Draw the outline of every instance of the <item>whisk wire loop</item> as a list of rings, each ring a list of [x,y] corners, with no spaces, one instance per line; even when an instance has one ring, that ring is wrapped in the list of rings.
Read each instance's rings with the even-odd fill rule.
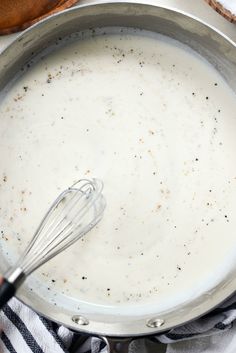
[[[15,267],[20,267],[25,274],[28,275],[44,263],[68,247],[80,238],[95,226],[101,219],[106,205],[105,200],[102,194],[103,186],[102,182],[97,179],[89,180],[83,179],[73,185],[68,189],[61,193],[52,205],[48,211],[37,229],[31,242],[26,249],[21,258],[18,262]]]

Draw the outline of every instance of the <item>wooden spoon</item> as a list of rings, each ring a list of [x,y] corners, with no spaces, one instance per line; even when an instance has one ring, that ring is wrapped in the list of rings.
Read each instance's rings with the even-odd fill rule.
[[[69,7],[79,1],[77,0],[0,0],[0,34],[6,34],[22,30],[45,17],[60,11]]]

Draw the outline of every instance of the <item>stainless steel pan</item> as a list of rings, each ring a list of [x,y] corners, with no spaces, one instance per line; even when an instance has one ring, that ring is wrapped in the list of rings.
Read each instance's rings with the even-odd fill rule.
[[[226,22],[204,5],[200,5],[199,12],[202,18],[198,18],[194,12],[193,2],[178,1],[183,10],[165,6],[166,1],[160,1],[158,6],[153,3],[120,1],[109,3],[96,3],[71,9],[61,14],[53,16],[36,25],[17,37],[14,41],[0,56],[0,89],[3,91],[10,81],[18,74],[18,70],[44,49],[51,46],[58,37],[65,37],[75,32],[94,27],[119,26],[135,27],[163,34],[186,44],[207,59],[223,76],[231,88],[236,92],[236,49],[234,27]],[[226,276],[219,285],[213,288],[210,292],[169,311],[163,312],[155,312],[141,316],[131,315],[127,316],[119,315],[88,313],[79,313],[71,309],[59,308],[44,300],[35,293],[31,293],[25,287],[20,291],[18,296],[20,300],[50,319],[61,323],[74,330],[89,334],[110,337],[133,337],[157,334],[192,320],[211,310],[235,291],[236,285],[235,270]],[[0,266],[0,271],[5,272],[7,265],[7,260],[1,255]]]

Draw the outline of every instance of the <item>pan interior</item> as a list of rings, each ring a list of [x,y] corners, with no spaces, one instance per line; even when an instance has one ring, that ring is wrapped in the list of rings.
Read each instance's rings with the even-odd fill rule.
[[[119,313],[120,317],[138,316],[167,311],[211,291],[234,268],[236,247],[235,241],[236,173],[235,153],[236,109],[235,95],[215,69],[196,53],[174,40],[151,32],[127,28],[102,28],[78,33],[68,39],[58,40],[52,52],[43,53],[8,89],[1,98],[0,115],[0,179],[1,253],[7,263],[13,263],[31,237],[44,213],[59,192],[81,178],[98,177],[104,181],[107,206],[104,218],[97,228],[71,248],[37,271],[24,285],[33,301],[32,292],[51,305],[82,314],[105,313],[109,316]]]

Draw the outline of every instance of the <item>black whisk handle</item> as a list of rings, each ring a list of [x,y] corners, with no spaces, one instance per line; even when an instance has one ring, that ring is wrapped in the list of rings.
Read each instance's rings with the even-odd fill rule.
[[[2,309],[5,304],[13,297],[16,291],[16,289],[13,284],[7,281],[7,279],[3,278],[0,277],[0,309]]]

